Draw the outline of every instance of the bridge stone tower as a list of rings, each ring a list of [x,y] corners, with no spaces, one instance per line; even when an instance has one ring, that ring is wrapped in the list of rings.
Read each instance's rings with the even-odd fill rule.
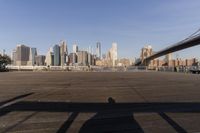
[[[143,65],[148,65],[149,63],[150,62],[145,62],[145,59],[153,54],[152,46],[148,45],[149,46],[144,46],[146,47],[142,48],[140,58],[142,62]]]

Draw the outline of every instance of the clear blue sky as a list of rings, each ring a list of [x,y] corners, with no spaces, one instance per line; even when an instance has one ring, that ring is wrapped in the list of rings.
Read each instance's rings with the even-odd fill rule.
[[[102,48],[104,53],[110,48],[112,42],[117,42],[119,50],[119,57],[139,57],[140,49],[144,46],[148,44],[152,45],[155,52],[171,44],[183,39],[200,28],[200,0],[119,0],[0,0],[0,49],[5,49],[9,52],[19,44],[25,44],[32,47],[36,47],[40,54],[46,54],[49,47],[57,43],[61,40],[66,40],[70,50],[74,42],[78,43],[79,47],[86,48],[90,45],[94,47],[96,42],[99,41],[102,43]],[[176,53],[181,57],[200,57],[200,46],[195,47]]]

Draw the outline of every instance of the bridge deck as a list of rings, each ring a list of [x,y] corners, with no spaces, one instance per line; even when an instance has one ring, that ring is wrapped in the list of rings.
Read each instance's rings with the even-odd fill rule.
[[[74,133],[78,132],[82,133],[87,132],[104,132],[108,131],[113,132],[144,132],[155,133],[164,132],[168,133],[179,132],[200,132],[200,75],[169,73],[150,72],[120,73],[78,73],[56,72],[11,72],[9,73],[0,73],[0,132],[27,133],[62,133],[67,132]]]

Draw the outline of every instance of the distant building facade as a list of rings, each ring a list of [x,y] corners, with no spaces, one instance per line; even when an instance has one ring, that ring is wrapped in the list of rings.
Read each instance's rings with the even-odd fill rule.
[[[39,55],[35,57],[37,67],[38,66],[44,66],[45,64],[45,58],[47,58],[43,55]]]
[[[30,48],[29,59],[28,64],[26,65],[33,66],[36,64],[36,59],[35,58],[37,55],[37,49],[35,48]]]
[[[16,65],[21,66],[22,65],[23,66],[27,65],[27,64],[29,60],[30,51],[30,47],[23,45],[17,45],[16,52]]]
[[[58,45],[54,45],[53,49],[54,57],[54,66],[60,66],[60,46]]]
[[[12,52],[11,59],[11,64],[15,66],[16,65],[17,55],[16,49],[15,48]]]
[[[60,62],[61,66],[63,66],[67,64],[67,63],[66,60],[67,62],[66,56],[67,58],[68,52],[67,45],[65,41],[61,41],[60,46]]]
[[[127,67],[132,65],[132,63],[130,59],[122,58],[123,59],[118,59],[117,62],[117,66],[123,66]]]
[[[84,66],[88,65],[88,55],[87,51],[78,51],[77,54],[78,59],[77,63],[80,65]]]
[[[112,66],[116,66],[116,62],[118,58],[118,52],[117,47],[117,43],[112,43],[112,47],[109,51],[107,55],[107,60],[110,60],[112,62]]]
[[[77,53],[78,52],[78,48],[77,44],[73,44],[73,53]]]
[[[101,60],[101,43],[99,42],[97,42],[96,47],[96,58],[100,60]]]
[[[77,63],[77,57],[76,53],[70,53],[69,58],[69,64],[71,65],[75,65],[73,64]]]
[[[46,56],[45,60],[45,64],[48,66],[53,66],[54,64],[54,57],[53,50],[54,49],[50,48],[47,53]]]
[[[166,59],[162,60],[160,59],[156,59],[152,60],[151,65],[151,66],[156,67],[160,67],[165,66],[170,67],[174,68],[172,67],[181,67],[179,66],[186,67],[197,66],[198,64],[198,60],[196,58],[188,59],[183,60],[179,58],[175,59],[173,59],[166,61]]]

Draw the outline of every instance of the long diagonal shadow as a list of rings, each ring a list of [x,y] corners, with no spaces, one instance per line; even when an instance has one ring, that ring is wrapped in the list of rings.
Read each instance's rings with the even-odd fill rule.
[[[75,119],[78,115],[78,112],[73,112],[69,117],[66,122],[64,122],[57,132],[58,133],[66,133],[69,128]]]
[[[178,133],[186,133],[188,132],[184,129],[173,120],[166,114],[164,113],[159,113],[159,115],[171,125],[177,132]]]
[[[0,116],[7,114],[8,112],[12,112],[11,111],[9,108],[16,103],[12,104],[12,102],[16,102],[14,101],[24,98],[33,94],[35,93],[28,93],[26,94],[20,95],[10,99],[6,100],[2,102],[0,102],[0,107],[1,107],[6,104],[11,103],[11,105],[6,106],[2,108],[0,108]]]
[[[33,113],[29,115],[23,119],[21,120],[17,123],[7,128],[3,131],[0,133],[6,133],[10,131],[19,125],[26,121],[38,113],[36,112]]]
[[[15,97],[8,100],[7,100],[0,102],[0,106],[1,106],[7,103],[12,102],[16,100],[21,99],[28,96],[34,94],[32,93],[28,93],[26,94],[20,95]]]
[[[96,115],[84,124],[81,131],[83,132],[88,130],[88,128],[84,128],[89,125],[93,125],[95,122],[98,126],[98,123],[109,122],[107,123],[114,123],[115,126],[120,125],[120,123],[116,123],[117,120],[127,122],[132,121],[136,126],[135,128],[142,132],[142,131],[139,125],[134,119],[132,115],[132,114],[137,113],[157,113],[165,120],[178,132],[186,132],[184,129],[169,117],[163,113],[200,113],[200,103],[198,102],[169,102],[163,103],[159,102],[145,103],[146,102],[138,103],[117,103],[113,102],[105,103],[97,103],[65,102],[48,102],[26,101],[21,101],[4,107],[0,109],[0,116],[6,115],[8,113],[14,111],[36,111],[44,112],[72,112],[72,114],[64,124],[63,122],[63,124],[58,131],[58,133],[61,133],[68,130],[70,126],[79,113],[96,113]],[[109,115],[109,116],[104,119],[105,115]],[[125,115],[123,116],[119,116],[123,114]],[[112,124],[110,125],[113,126]]]

